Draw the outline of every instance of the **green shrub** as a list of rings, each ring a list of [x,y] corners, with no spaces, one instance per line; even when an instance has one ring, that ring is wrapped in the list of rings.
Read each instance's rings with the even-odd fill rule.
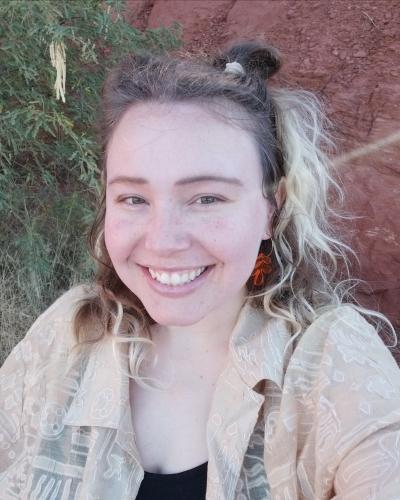
[[[123,54],[148,49],[159,53],[180,47],[180,25],[140,32],[123,20],[124,5],[121,1],[75,0],[11,0],[0,3],[0,242],[2,250],[0,260],[0,363],[25,333],[28,326],[56,297],[73,284],[91,278],[93,268],[86,251],[85,237],[93,212],[95,196],[98,188],[98,150],[94,135],[94,127],[99,94],[106,72]],[[57,75],[50,58],[50,45],[57,47],[65,47],[66,63],[65,102],[57,94],[54,87]]]

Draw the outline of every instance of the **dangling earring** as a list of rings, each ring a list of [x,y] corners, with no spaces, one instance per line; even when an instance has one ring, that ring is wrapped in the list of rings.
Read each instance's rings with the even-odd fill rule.
[[[272,239],[268,240],[271,244],[271,248],[267,255],[261,248],[257,257],[254,269],[251,275],[253,285],[259,287],[264,285],[266,280],[267,275],[272,272],[272,261],[271,257],[273,248],[272,243]]]

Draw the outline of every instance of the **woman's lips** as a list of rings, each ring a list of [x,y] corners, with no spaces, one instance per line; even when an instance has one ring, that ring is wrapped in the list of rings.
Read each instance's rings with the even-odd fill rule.
[[[210,265],[212,266],[207,266],[205,270],[197,277],[193,280],[187,283],[180,285],[170,285],[164,284],[159,282],[151,276],[148,268],[146,267],[140,266],[143,272],[147,282],[150,287],[157,293],[167,297],[180,297],[194,292],[198,288],[205,282],[212,271],[216,265]]]

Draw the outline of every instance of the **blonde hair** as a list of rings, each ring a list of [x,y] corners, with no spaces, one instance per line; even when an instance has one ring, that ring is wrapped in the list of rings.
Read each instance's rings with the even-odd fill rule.
[[[198,61],[190,57],[158,56],[146,53],[130,56],[111,72],[104,86],[101,138],[103,153],[103,191],[100,201],[98,213],[90,234],[90,247],[98,265],[96,293],[81,304],[75,318],[75,332],[80,345],[96,342],[105,335],[112,335],[114,348],[120,343],[129,343],[128,355],[129,373],[139,384],[151,388],[160,388],[163,384],[141,377],[141,367],[148,359],[151,337],[150,328],[154,322],[138,299],[120,280],[113,267],[104,242],[105,191],[107,146],[113,131],[124,113],[129,107],[142,102],[196,102],[229,121],[236,120],[223,114],[227,104],[243,111],[237,123],[252,134],[257,145],[263,173],[263,194],[275,204],[275,192],[279,184],[285,184],[285,201],[276,210],[272,228],[273,270],[266,284],[256,288],[250,279],[247,283],[248,301],[268,315],[285,319],[292,330],[294,341],[323,311],[340,306],[344,300],[354,303],[350,293],[353,283],[349,278],[347,253],[352,250],[335,236],[333,221],[338,215],[329,205],[329,198],[333,193],[340,200],[342,196],[341,189],[333,177],[330,155],[334,147],[326,128],[327,121],[318,100],[311,92],[272,88],[264,81],[277,72],[281,64],[279,53],[273,48],[261,42],[242,42],[235,45],[209,61]],[[237,62],[244,68],[244,72],[224,72],[227,63]],[[384,319],[381,315],[354,305],[360,312]],[[345,276],[341,281],[338,277],[339,263]]]

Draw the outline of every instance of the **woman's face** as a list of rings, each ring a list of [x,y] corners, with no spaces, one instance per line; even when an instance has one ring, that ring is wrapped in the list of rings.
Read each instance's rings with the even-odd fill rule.
[[[197,104],[183,103],[166,104],[146,103],[129,108],[116,128],[108,146],[105,231],[105,241],[111,260],[120,279],[141,301],[152,318],[161,325],[185,326],[194,324],[205,318],[218,308],[237,308],[246,294],[246,283],[253,270],[261,241],[268,236],[272,209],[269,203],[262,195],[262,174],[256,147],[248,133],[219,120]]]

